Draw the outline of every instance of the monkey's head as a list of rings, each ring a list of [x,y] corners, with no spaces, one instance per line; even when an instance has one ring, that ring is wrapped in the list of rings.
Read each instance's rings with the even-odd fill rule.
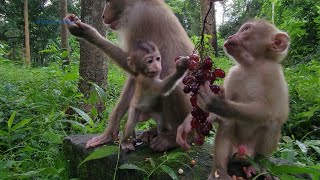
[[[289,37],[286,33],[281,31],[271,24],[264,20],[254,20],[248,22],[241,26],[239,30],[236,34],[229,36],[225,42],[224,47],[225,52],[231,56],[237,61],[246,61],[264,59],[270,59],[279,62],[287,55],[289,44]]]
[[[128,0],[106,0],[106,4],[103,11],[102,16],[103,22],[106,24],[110,25],[110,28],[114,30],[116,30],[118,27],[121,20],[121,18],[122,14],[125,9]]]
[[[142,74],[149,77],[159,76],[162,69],[161,64],[161,56],[157,47],[153,42],[149,41],[137,41],[134,45],[129,51],[128,62],[128,64],[132,71],[133,71],[138,74]]]

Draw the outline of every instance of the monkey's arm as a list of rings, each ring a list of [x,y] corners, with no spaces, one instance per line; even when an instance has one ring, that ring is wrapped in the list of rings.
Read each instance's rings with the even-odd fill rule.
[[[187,70],[188,65],[189,57],[182,57],[176,61],[176,72],[170,75],[163,80],[159,83],[159,88],[160,94],[167,95],[173,90],[174,90],[179,81],[185,74]]]
[[[100,34],[96,29],[92,27],[87,24],[81,22],[81,20],[76,17],[76,16],[72,14],[65,17],[64,20],[71,34],[73,34],[73,35],[84,39],[97,47],[101,50],[108,56],[112,59],[113,59],[116,64],[127,72],[131,74],[135,74],[134,73],[128,66],[127,61],[127,56],[128,56],[127,52],[123,51],[122,49],[115,45]]]
[[[200,87],[198,98],[197,96],[199,106],[207,111],[212,112],[222,117],[229,118],[233,118],[247,120],[251,121],[251,120],[255,121],[258,120],[262,121],[269,120],[272,115],[271,108],[265,103],[258,101],[254,101],[246,103],[235,102],[231,100],[225,99],[223,90],[217,95],[211,91],[208,83],[206,83],[204,87]]]

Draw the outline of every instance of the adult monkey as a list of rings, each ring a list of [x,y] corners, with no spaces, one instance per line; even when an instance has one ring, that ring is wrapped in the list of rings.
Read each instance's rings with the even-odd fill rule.
[[[123,50],[114,45],[110,46],[110,42],[103,37],[94,29],[88,25],[79,21],[74,15],[67,16],[64,20],[71,21],[77,20],[76,24],[72,23],[67,23],[70,32],[74,35],[82,38],[97,46],[109,56],[121,67],[128,71],[127,60],[127,50],[132,47],[137,39],[142,40],[148,40],[154,42],[159,49],[163,59],[162,70],[160,77],[162,79],[175,71],[175,58],[181,55],[188,55],[193,51],[194,47],[187,34],[174,14],[169,7],[165,4],[163,0],[107,0],[102,16],[105,24],[109,24],[112,29],[118,31],[123,45]],[[153,138],[150,143],[150,147],[155,151],[165,151],[177,146],[175,139],[177,127],[181,124],[190,111],[191,107],[187,96],[183,92],[180,84],[170,95],[162,98],[160,104],[163,114],[162,122],[157,124],[157,137]],[[127,111],[131,99],[134,91],[134,82],[133,77],[129,76],[124,87],[121,95],[113,112],[111,113],[108,125],[104,133],[88,141],[86,147],[94,147],[111,141],[118,138],[119,124],[121,119]]]

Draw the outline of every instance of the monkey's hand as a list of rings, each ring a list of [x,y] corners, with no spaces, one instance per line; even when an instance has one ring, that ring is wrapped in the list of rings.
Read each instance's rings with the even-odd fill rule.
[[[81,21],[77,16],[73,14],[69,14],[64,18],[64,22],[72,35],[83,38],[87,40],[89,40],[92,38],[94,38],[94,35],[98,33],[96,29],[92,27],[87,24],[81,22]]]
[[[184,58],[184,56],[180,56],[176,61],[176,66],[177,72],[182,72],[184,73],[188,68],[189,58],[190,60],[189,56],[185,56]]]
[[[224,90],[221,86],[220,88],[220,92],[217,94],[211,91],[209,82],[206,82],[204,86],[200,86],[199,91],[199,93],[197,97],[199,107],[206,111],[215,113],[218,111],[224,110],[227,105],[227,103],[224,94]]]
[[[189,150],[190,146],[187,141],[188,139],[188,135],[191,131],[192,130],[191,123],[192,118],[189,114],[182,124],[178,127],[177,131],[176,140],[177,144],[179,144],[182,148],[187,150],[188,148]]]

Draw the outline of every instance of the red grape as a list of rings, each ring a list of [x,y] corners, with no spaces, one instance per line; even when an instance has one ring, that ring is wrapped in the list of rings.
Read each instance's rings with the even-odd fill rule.
[[[194,60],[191,60],[190,58],[188,65],[188,69],[191,71],[195,70],[197,68],[198,64],[199,63]]]
[[[213,92],[216,94],[218,94],[220,90],[220,87],[216,85],[210,85],[210,88],[212,91]]]
[[[197,98],[196,94],[193,94],[190,99],[191,104],[194,108],[195,107],[197,106]]]
[[[215,69],[215,71],[214,72],[216,77],[223,78],[225,77],[225,72],[221,69],[217,69],[219,68]]]
[[[210,57],[209,57],[205,59],[203,63],[203,69],[207,70],[211,70],[212,66],[212,61]]]
[[[225,77],[225,72],[221,69],[216,69],[212,70],[212,60],[209,56],[205,59],[201,59],[198,54],[193,52],[189,57],[190,57],[188,64],[188,68],[190,71],[187,76],[183,78],[182,82],[185,86],[183,90],[186,94],[192,92],[190,100],[192,107],[191,115],[193,116],[191,122],[191,127],[196,130],[196,139],[195,143],[198,145],[202,145],[204,142],[205,136],[208,136],[210,131],[212,130],[212,124],[207,121],[208,115],[209,117],[209,112],[206,112],[197,105],[197,95],[199,91],[199,86],[204,85],[207,80],[211,83],[210,88],[213,92],[217,94],[220,90],[219,86],[213,84],[217,77],[221,78]]]
[[[190,60],[195,60],[193,61],[199,62],[199,56],[197,54],[193,53],[189,56]]]

